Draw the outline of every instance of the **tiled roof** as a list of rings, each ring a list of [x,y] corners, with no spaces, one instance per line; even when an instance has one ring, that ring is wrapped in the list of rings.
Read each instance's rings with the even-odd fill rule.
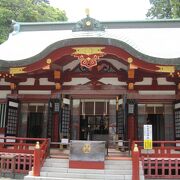
[[[169,20],[167,21],[153,21],[119,22],[101,22],[106,27],[105,31],[86,31],[72,32],[72,29],[75,25],[75,23],[15,23],[14,27],[15,31],[10,34],[7,41],[0,45],[0,60],[10,61],[16,63],[17,60],[21,60],[21,63],[28,64],[31,62],[36,61],[40,58],[43,57],[52,51],[58,48],[70,45],[82,45],[95,44],[114,45],[124,49],[132,54],[137,57],[141,57],[146,60],[152,62],[160,61],[165,63],[176,64],[176,65],[180,64],[180,53],[179,49],[180,35],[180,20],[171,21],[173,20]],[[4,63],[0,62],[0,66]]]

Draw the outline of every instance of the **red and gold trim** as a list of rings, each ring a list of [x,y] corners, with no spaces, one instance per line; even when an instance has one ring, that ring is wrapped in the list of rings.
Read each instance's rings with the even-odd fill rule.
[[[76,51],[72,53],[72,56],[77,57],[80,61],[80,65],[85,67],[87,68],[91,68],[95,66],[97,66],[97,61],[99,58],[104,56],[105,54],[102,50],[106,47],[78,47],[76,48],[71,48]]]

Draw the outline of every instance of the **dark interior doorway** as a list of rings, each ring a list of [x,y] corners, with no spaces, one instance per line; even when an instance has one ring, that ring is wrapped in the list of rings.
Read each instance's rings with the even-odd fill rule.
[[[43,119],[43,113],[39,112],[30,112],[29,116],[28,117],[28,124],[27,137],[32,138],[41,138],[42,136]]]
[[[152,125],[152,131],[153,137],[153,141],[158,141],[165,140],[165,135],[164,122],[164,118],[163,114],[148,114],[148,116],[147,123]]]
[[[81,115],[80,118],[80,140],[107,140],[107,138],[109,130],[109,120],[108,116],[98,115]]]

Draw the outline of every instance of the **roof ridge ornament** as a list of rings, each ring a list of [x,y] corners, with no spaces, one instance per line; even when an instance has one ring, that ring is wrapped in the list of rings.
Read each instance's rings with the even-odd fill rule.
[[[86,15],[87,17],[82,19],[75,24],[75,25],[72,29],[73,32],[86,31],[105,31],[105,26],[100,23],[101,22],[95,19],[90,17],[89,13],[89,9],[87,9],[89,8],[85,9]]]
[[[86,8],[85,11],[87,17],[89,17],[90,12],[89,8]]]
[[[20,24],[14,20],[13,19],[11,25],[13,26],[13,30],[12,34],[14,35],[20,32]]]

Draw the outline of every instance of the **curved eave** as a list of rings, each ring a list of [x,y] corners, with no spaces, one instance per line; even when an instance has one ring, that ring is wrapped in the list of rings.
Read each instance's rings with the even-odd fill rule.
[[[180,66],[180,58],[159,58],[147,55],[144,54],[138,51],[131,46],[124,42],[116,39],[111,38],[97,37],[82,37],[80,38],[72,38],[58,41],[52,44],[47,47],[42,51],[34,56],[26,59],[9,61],[1,60],[0,59],[0,64],[1,70],[4,66],[4,68],[20,66],[26,66],[34,63],[44,58],[54,51],[61,48],[72,46],[80,46],[97,45],[112,46],[120,48],[127,52],[133,56],[145,62],[153,64],[157,64],[170,65],[177,66],[177,69],[179,69],[178,66]]]

